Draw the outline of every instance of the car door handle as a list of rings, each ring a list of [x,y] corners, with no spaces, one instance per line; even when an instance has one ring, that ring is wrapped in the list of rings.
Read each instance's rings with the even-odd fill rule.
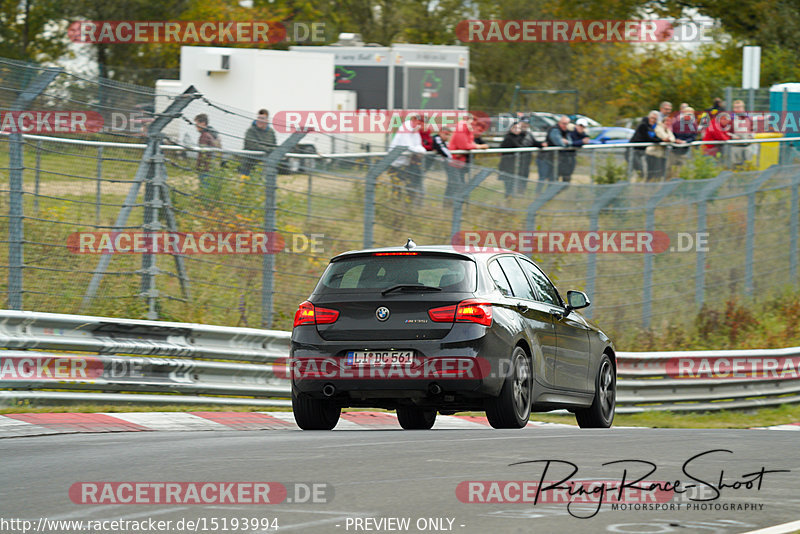
[[[551,309],[550,308],[549,313],[560,318],[564,316],[564,311],[555,309]]]
[[[529,309],[529,307],[522,303],[518,303],[516,304],[516,308],[520,313],[524,313],[528,311]]]

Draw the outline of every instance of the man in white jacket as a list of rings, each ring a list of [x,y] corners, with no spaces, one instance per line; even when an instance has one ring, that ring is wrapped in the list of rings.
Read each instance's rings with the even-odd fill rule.
[[[407,193],[408,197],[412,204],[418,205],[421,201],[424,193],[422,169],[421,167],[422,155],[427,152],[422,143],[420,132],[423,122],[419,114],[413,113],[406,117],[405,121],[395,135],[389,146],[389,150],[398,147],[404,147],[408,150],[402,154],[391,164]]]

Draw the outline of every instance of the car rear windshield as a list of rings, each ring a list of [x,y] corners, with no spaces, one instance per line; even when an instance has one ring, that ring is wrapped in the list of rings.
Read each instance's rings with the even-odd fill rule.
[[[419,284],[440,288],[444,291],[457,292],[474,292],[477,284],[476,266],[474,262],[465,258],[437,255],[370,255],[343,259],[330,263],[314,293],[356,290],[372,290],[379,291],[403,284]]]

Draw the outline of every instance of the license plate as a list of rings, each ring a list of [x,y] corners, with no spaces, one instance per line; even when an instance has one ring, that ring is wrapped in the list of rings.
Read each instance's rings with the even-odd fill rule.
[[[346,363],[349,365],[372,365],[377,366],[400,365],[412,365],[414,360],[414,355],[413,351],[349,351],[346,355]]]

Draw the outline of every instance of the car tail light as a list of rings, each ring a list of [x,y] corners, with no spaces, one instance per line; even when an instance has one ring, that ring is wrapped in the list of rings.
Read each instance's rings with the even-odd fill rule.
[[[311,302],[307,301],[301,303],[295,315],[293,326],[321,324],[330,324],[335,322],[338,318],[339,312],[336,310],[319,307],[315,307]]]
[[[430,319],[435,322],[454,322],[455,319],[456,305],[451,305],[442,307],[430,309],[428,312]]]
[[[492,325],[492,304],[473,300],[464,300],[457,307],[455,320],[458,322],[474,322],[486,326]]]
[[[430,309],[428,312],[430,319],[435,322],[473,322],[489,327],[492,323],[492,304],[475,300],[465,300],[456,305],[452,305]]]

